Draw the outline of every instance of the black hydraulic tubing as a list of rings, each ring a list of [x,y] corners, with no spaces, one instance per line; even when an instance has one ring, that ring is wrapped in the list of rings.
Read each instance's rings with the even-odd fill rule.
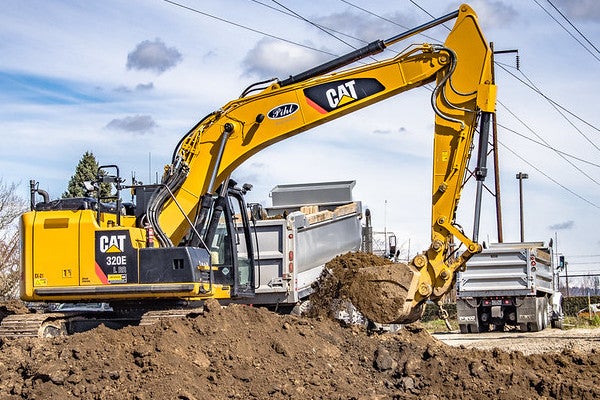
[[[216,160],[214,168],[211,175],[208,187],[208,192],[211,192],[215,183],[219,168],[220,164],[224,151],[225,146],[228,139],[234,128],[231,123],[225,123],[217,155],[215,159]],[[223,184],[226,191],[228,185],[226,180]]]
[[[386,47],[383,41],[377,40],[347,54],[298,74],[290,77],[280,82],[280,86],[282,87],[306,80],[316,76],[322,75],[333,71],[369,56],[382,52]]]
[[[450,13],[426,23],[402,33],[384,41],[383,42],[386,47],[393,44],[412,36],[420,33],[427,30],[456,18],[460,12],[455,11]]]
[[[483,183],[487,175],[487,153],[489,137],[489,132],[491,113],[489,112],[482,112],[480,126],[480,133],[478,151],[477,165],[475,171],[475,177],[477,182],[476,193],[473,238],[474,243],[478,241],[480,220]]]
[[[288,78],[279,82],[281,88],[286,86],[312,78],[335,70],[369,56],[380,53],[390,45],[453,19],[458,16],[458,10],[414,28],[385,40],[378,40],[370,43],[363,47],[323,64]]]

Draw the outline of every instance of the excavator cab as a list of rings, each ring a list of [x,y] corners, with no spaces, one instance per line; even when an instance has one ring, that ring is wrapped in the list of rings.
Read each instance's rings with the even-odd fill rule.
[[[215,284],[231,286],[231,297],[250,297],[254,295],[254,255],[250,232],[248,215],[244,195],[250,188],[249,184],[241,188],[237,187],[235,181],[230,180],[225,196],[218,195],[213,198],[213,206],[210,211],[211,215],[206,218],[206,224],[201,230],[206,245],[210,252]],[[223,194],[223,189],[218,191]]]

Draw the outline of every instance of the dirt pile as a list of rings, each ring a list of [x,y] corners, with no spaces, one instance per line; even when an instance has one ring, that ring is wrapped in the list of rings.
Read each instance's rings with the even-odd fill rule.
[[[435,339],[416,323],[394,334],[370,335],[360,326],[345,326],[327,317],[330,307],[325,303],[348,296],[344,288],[332,281],[328,297],[323,295],[313,317],[279,315],[262,308],[234,304],[223,309],[215,300],[205,303],[205,313],[191,317],[160,321],[152,326],[133,326],[114,331],[102,326],[88,332],[50,339],[0,339],[0,399],[179,399],[183,400],[224,399],[440,399],[504,399],[571,398],[592,399],[600,396],[599,379],[600,354],[595,350],[586,353],[568,350],[562,352],[524,356],[521,352],[508,353],[498,349],[484,351],[448,346]],[[0,310],[10,313],[19,312],[15,305],[0,305]],[[358,257],[356,264],[379,262]]]
[[[58,399],[71,398],[94,399],[268,399],[376,399],[409,398],[442,399],[485,398],[597,398],[600,394],[597,384],[600,355],[595,351],[583,355],[573,350],[555,354],[525,356],[521,353],[507,353],[500,350],[480,351],[450,347],[436,340],[418,326],[412,326],[398,333],[369,336],[359,327],[344,327],[328,319],[277,315],[265,309],[236,305],[221,309],[213,303],[205,314],[196,317],[162,321],[155,325],[112,330],[104,327],[71,336],[51,339],[0,339],[0,399]]]

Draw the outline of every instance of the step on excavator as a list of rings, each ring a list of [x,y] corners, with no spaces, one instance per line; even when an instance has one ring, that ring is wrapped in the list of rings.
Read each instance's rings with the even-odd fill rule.
[[[366,304],[358,297],[355,305],[367,317],[379,323],[409,323],[420,319],[426,300],[437,301],[452,287],[456,273],[472,255],[481,251],[476,227],[473,238],[467,237],[454,219],[472,148],[476,129],[480,125],[478,164],[475,171],[479,197],[486,172],[487,134],[491,116],[495,111],[496,88],[492,74],[492,51],[481,30],[475,12],[466,4],[456,11],[386,40],[377,40],[350,53],[286,79],[274,79],[250,85],[241,95],[205,117],[180,139],[160,184],[148,185],[125,185],[116,165],[105,166],[94,186],[109,182],[117,193],[112,198],[90,197],[50,201],[47,194],[32,183],[32,209],[21,216],[21,300],[34,303],[109,303],[114,310],[137,310],[138,315],[179,313],[177,308],[195,306],[209,299],[231,302],[253,296],[259,265],[244,197],[251,185],[238,186],[230,177],[237,167],[262,149],[307,130],[409,90],[433,83],[431,106],[435,115],[431,227],[431,246],[408,263],[365,268],[357,278],[358,292],[379,296],[376,304]],[[1,323],[0,334],[47,334],[65,331],[72,314],[52,313],[6,317]],[[454,20],[454,25],[444,43],[411,45],[389,58],[377,61],[372,57],[394,44],[433,27]],[[121,190],[130,190],[135,196],[134,203],[123,203]],[[465,247],[460,254],[455,239]],[[475,219],[478,227],[479,212],[477,208]],[[35,203],[40,194],[44,201]]]

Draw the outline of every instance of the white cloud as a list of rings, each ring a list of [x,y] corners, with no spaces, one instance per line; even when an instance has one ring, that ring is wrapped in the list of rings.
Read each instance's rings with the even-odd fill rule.
[[[107,129],[118,130],[135,133],[145,133],[150,131],[158,125],[156,123],[151,116],[147,115],[137,115],[135,116],[128,116],[123,118],[111,120],[106,126]]]
[[[167,47],[163,41],[158,38],[153,41],[146,40],[138,44],[135,49],[128,54],[127,59],[127,69],[150,70],[160,74],[171,68],[175,67],[183,58],[180,52],[174,47]]]
[[[515,25],[514,24],[519,14],[516,8],[504,1],[474,0],[471,4],[473,8],[476,12],[480,23],[483,27],[488,29],[499,28],[508,28]]]
[[[373,15],[362,13],[358,15],[358,11],[344,10],[346,11],[329,14],[329,15],[318,17],[314,19],[316,23],[346,34],[348,36],[332,33],[355,44],[359,47],[366,41],[368,42],[379,39],[385,40],[399,33],[409,29],[415,26],[415,21],[413,17],[401,12],[387,13],[378,14],[381,18]],[[363,42],[353,40],[352,38],[359,38]]]
[[[549,229],[554,230],[569,230],[573,228],[574,226],[574,221],[572,220],[568,220],[570,221],[567,221],[555,224],[549,226]]]
[[[291,75],[296,74],[322,63],[332,58],[331,56],[324,55],[308,49],[270,38],[263,38],[257,42],[255,46],[247,53],[242,62],[245,74],[257,76],[267,79],[276,77],[284,79]]]

